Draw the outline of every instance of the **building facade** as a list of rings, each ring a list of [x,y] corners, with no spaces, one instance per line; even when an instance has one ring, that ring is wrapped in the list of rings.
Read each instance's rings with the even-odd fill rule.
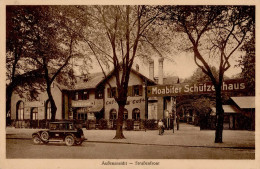
[[[114,98],[115,95],[117,95],[116,82],[113,69],[104,79],[103,73],[94,73],[87,77],[78,77],[77,82],[74,86],[70,87],[59,84],[55,82],[53,83],[51,91],[57,107],[56,118],[58,120],[77,120],[83,123],[87,121],[95,121],[96,123],[101,119],[105,119],[107,122],[108,128],[112,128],[118,116],[118,105]],[[163,98],[149,98],[146,102],[145,91],[146,85],[156,85],[153,73],[154,66],[152,61],[149,69],[153,71],[149,74],[149,78],[140,73],[138,66],[130,71],[130,77],[128,86],[127,101],[124,114],[124,127],[126,127],[126,121],[129,119],[133,121],[136,121],[152,119],[158,120],[164,118],[163,104]],[[21,98],[15,91],[12,96],[11,107],[11,120],[13,121],[13,125],[17,127],[30,127],[34,126],[38,127],[45,126],[41,124],[49,121],[51,117],[51,110],[50,103],[46,92],[40,92],[36,101],[30,101],[25,98]],[[162,83],[163,78],[162,67],[162,59],[159,69],[161,76],[158,80]]]
[[[117,95],[116,80],[113,69],[105,78],[103,73],[93,73],[87,77],[83,76],[77,78],[77,83],[73,86],[66,86],[54,82],[51,89],[52,94],[57,107],[56,120],[75,120],[85,125],[92,125],[92,129],[103,120],[106,124],[106,128],[115,128],[116,120],[118,116],[118,105],[114,98]],[[149,78],[139,72],[139,66],[131,70],[130,75],[127,94],[127,103],[125,106],[123,127],[127,129],[127,121],[131,121],[139,127],[142,120],[154,121],[155,122],[160,119],[164,119],[166,127],[171,127],[176,115],[179,115],[179,120],[185,122],[192,124],[199,125],[203,118],[208,121],[208,117],[200,116],[201,113],[196,111],[192,105],[194,96],[190,96],[191,99],[186,100],[181,97],[176,96],[152,97],[147,98],[146,91],[147,86],[160,85],[171,85],[179,82],[178,77],[164,77],[163,68],[163,59],[159,58],[158,78],[154,77],[154,61],[149,61]],[[14,92],[12,96],[11,105],[11,119],[13,122],[13,126],[20,127],[45,127],[51,118],[51,106],[46,92],[40,92],[36,100],[32,101],[22,98]],[[228,105],[223,106],[225,110],[225,125],[227,129],[239,129],[243,124],[237,125],[240,118],[245,118],[245,123],[252,126],[245,129],[254,129],[255,114],[254,106],[248,104],[255,101],[250,101],[251,97],[232,98],[233,102],[233,107],[236,106],[236,111]],[[211,125],[204,128],[214,128],[215,124],[213,117],[210,122],[206,122]]]
[[[50,101],[49,103],[47,92],[40,92],[36,100],[32,101],[29,100],[25,97],[20,97],[18,93],[14,92],[12,95],[11,102],[11,120],[13,121],[13,125],[17,127],[31,127],[33,123],[36,126],[40,126],[40,120],[47,120],[47,121],[51,119],[51,110]],[[57,108],[56,118],[58,119],[62,119],[62,92],[58,84],[57,83],[53,83],[52,87],[51,85],[53,95]]]

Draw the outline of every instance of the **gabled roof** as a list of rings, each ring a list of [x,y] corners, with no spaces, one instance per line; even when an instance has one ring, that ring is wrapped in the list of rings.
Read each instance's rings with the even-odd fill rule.
[[[231,98],[237,105],[238,106],[242,109],[253,108],[255,108],[255,96],[242,96],[240,97],[231,97]]]
[[[137,71],[133,69],[131,69],[132,72],[140,76],[144,79],[146,79],[148,83],[155,84],[156,84],[155,81],[149,78]]]
[[[77,83],[73,86],[71,87],[63,86],[62,89],[69,90],[78,90],[89,89],[93,89],[97,87],[101,80],[102,81],[104,78],[104,74],[101,72],[97,72],[99,73],[94,73],[90,74],[87,78],[81,77],[77,77]]]
[[[103,72],[93,73],[88,76],[88,78],[80,77],[77,78],[78,82],[72,87],[64,86],[65,85],[60,85],[61,89],[68,90],[75,90],[92,89],[97,88],[99,85],[105,82],[105,80],[111,78],[113,76],[114,72],[114,70],[112,70],[107,76],[107,78],[105,79]],[[154,81],[148,78],[139,72],[133,69],[131,69],[131,73],[132,72],[137,75],[144,79],[146,79],[149,84],[157,84]]]
[[[141,78],[145,80],[146,79],[148,84],[150,84],[155,85],[156,83],[152,80],[145,76],[139,72],[135,70],[132,68],[131,71],[132,72],[137,75],[141,77]],[[108,74],[106,79],[105,78],[101,81],[100,82],[99,84],[106,82],[104,81],[106,80],[112,77],[114,73],[115,70],[113,70]]]

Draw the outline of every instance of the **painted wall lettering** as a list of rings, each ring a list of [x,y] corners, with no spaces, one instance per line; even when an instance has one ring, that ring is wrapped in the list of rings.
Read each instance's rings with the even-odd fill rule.
[[[168,85],[164,85],[148,86],[147,95],[148,97],[159,96],[173,96],[181,94],[196,94],[211,93],[215,92],[215,88],[213,84],[210,82],[206,82],[204,83],[200,83],[192,84],[188,83],[180,84]],[[228,92],[241,91],[246,90],[246,86],[244,81],[242,80],[226,80],[228,81],[224,81],[222,85],[222,92]]]

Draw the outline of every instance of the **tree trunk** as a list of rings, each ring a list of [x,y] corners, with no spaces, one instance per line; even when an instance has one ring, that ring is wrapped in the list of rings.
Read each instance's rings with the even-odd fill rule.
[[[6,92],[6,116],[9,111],[10,111],[11,107],[11,100],[13,89],[12,85],[11,83],[8,87],[7,85]]]
[[[223,141],[222,142],[223,127],[224,115],[224,111],[222,105],[221,88],[221,84],[219,84],[215,87],[216,91],[216,119],[217,117],[216,122],[216,126],[215,139],[215,143],[222,143]]]
[[[116,134],[114,138],[115,139],[125,139],[124,135],[123,134],[123,116],[125,105],[126,102],[118,102],[119,107],[118,112],[117,127]]]
[[[49,100],[51,104],[51,121],[55,121],[56,114],[57,108],[51,92],[51,88],[49,84],[47,87],[47,92]]]
[[[7,116],[8,112],[12,113],[10,112],[11,110],[11,104],[12,90],[14,89],[10,89],[12,88],[8,86],[6,90],[6,126],[11,122],[9,121],[8,120]]]

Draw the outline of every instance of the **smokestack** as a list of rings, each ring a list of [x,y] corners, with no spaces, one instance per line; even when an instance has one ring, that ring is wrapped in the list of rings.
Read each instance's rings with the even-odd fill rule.
[[[158,84],[163,84],[163,77],[164,79],[163,74],[163,64],[164,58],[159,58],[158,60],[159,64],[158,75]]]
[[[140,65],[136,64],[136,71],[139,72],[139,66]]]
[[[149,60],[149,79],[154,80],[154,61],[153,60]]]

